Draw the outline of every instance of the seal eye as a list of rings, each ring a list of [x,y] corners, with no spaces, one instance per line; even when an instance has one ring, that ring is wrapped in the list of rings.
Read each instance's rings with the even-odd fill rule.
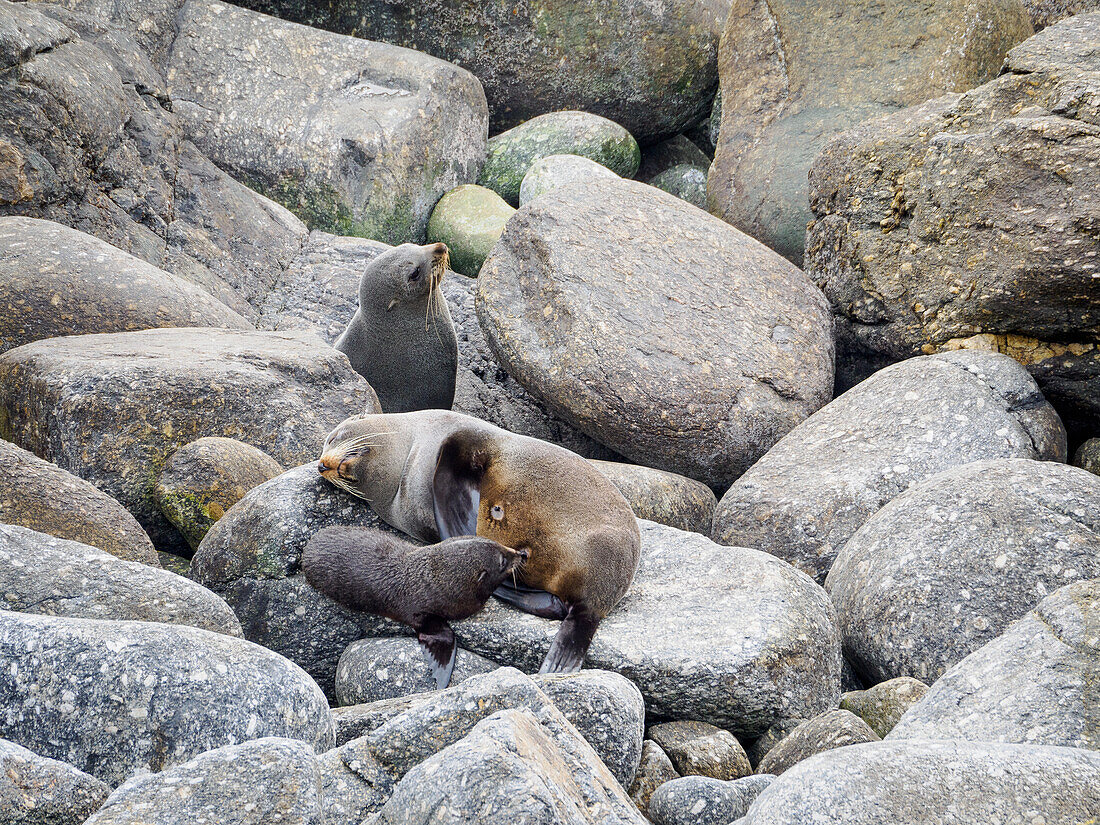
[[[419,268],[412,272],[408,277],[408,281],[411,283],[415,283],[417,281],[421,278],[421,273]]]
[[[504,517],[504,512],[502,506],[498,505],[493,505],[490,509],[490,514],[493,519],[497,521],[501,521]]]

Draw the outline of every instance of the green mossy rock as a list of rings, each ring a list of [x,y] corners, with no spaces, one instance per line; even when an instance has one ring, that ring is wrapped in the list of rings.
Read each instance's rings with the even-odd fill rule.
[[[427,242],[444,242],[450,250],[450,266],[456,272],[471,277],[476,277],[484,261],[501,234],[507,221],[516,210],[491,189],[468,183],[453,189],[444,195],[434,209],[428,223]]]

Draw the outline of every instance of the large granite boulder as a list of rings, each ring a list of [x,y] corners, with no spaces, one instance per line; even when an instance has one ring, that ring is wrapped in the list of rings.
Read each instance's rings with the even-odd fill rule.
[[[1063,19],[1084,12],[1100,11],[1100,2],[1096,0],[1023,0],[1035,30],[1038,31]]]
[[[414,51],[325,32],[274,19],[213,0],[188,0],[180,12],[168,70],[173,109],[184,123],[189,137],[223,169],[289,208],[314,228],[397,243],[422,241],[431,210],[441,195],[460,184],[475,182],[485,153],[488,117],[483,90],[475,77],[454,65]]]
[[[710,210],[801,265],[806,226],[812,217],[807,200],[807,169],[830,138],[859,123],[945,93],[968,89],[995,77],[1008,50],[1033,32],[1020,0],[939,0],[935,3],[898,2],[887,5],[871,0],[734,0],[719,47],[719,71],[722,93],[721,124],[708,183]]]
[[[105,783],[62,762],[40,756],[14,743],[0,739],[0,812],[6,825],[81,825],[101,806],[108,795],[109,789]]]
[[[715,58],[719,34],[729,6],[722,0],[693,0],[672,4],[632,2],[580,5],[559,0],[534,0],[521,7],[498,2],[486,3],[475,0],[395,0],[382,5],[365,0],[318,3],[307,0],[241,0],[242,5],[314,26],[410,47],[459,64],[475,74],[484,85],[494,133],[541,114],[569,108],[599,114],[623,125],[645,142],[677,133],[699,121],[708,111],[717,81]]]
[[[1094,257],[1096,208],[1088,194],[1100,187],[1100,127],[1090,107],[1064,103],[1100,95],[1100,13],[1073,17],[1047,29],[1010,51],[1001,77],[964,94],[949,95],[851,130],[830,143],[810,170],[810,196],[816,220],[807,237],[806,271],[824,288],[838,321],[838,375],[846,387],[880,366],[918,354],[967,347],[1002,351],[1027,366],[1070,429],[1089,436],[1100,411],[1100,282]]]
[[[847,659],[873,682],[909,675],[931,685],[951,666],[999,635],[1056,588],[1076,580],[1100,577],[1100,477],[1065,464],[1021,459],[972,462],[929,477],[888,503],[855,532],[839,553],[825,583],[837,611]]]
[[[532,163],[522,178],[519,191],[518,204],[522,206],[552,190],[576,183],[585,183],[599,178],[614,179],[620,176],[601,164],[586,157],[570,154],[557,154],[542,157]]]
[[[47,757],[59,759],[115,786],[140,770],[158,771],[217,747],[266,736],[283,736],[304,741],[320,751],[333,746],[333,721],[322,692],[304,672],[275,653],[240,639],[180,625],[65,618],[0,611],[0,653],[6,665],[0,673],[0,735]]]
[[[867,519],[904,490],[941,470],[983,459],[1024,458],[1065,461],[1066,437],[1058,417],[1025,370],[1006,356],[982,352],[959,352],[912,359],[884,369],[832,402],[786,436],[727,491],[714,514],[713,538],[725,544],[756,546],[785,559],[823,582],[840,548]]]
[[[928,738],[1023,743],[1075,747],[1100,751],[1100,705],[1097,701],[1097,687],[1100,674],[1100,645],[1096,636],[1100,623],[1100,578],[1068,584],[1043,600],[1035,609],[996,638],[952,667],[901,718],[887,739],[923,739]]]
[[[378,409],[373,389],[352,368],[346,357],[309,334],[184,328],[58,338],[34,342],[0,354],[0,435],[90,481],[125,505],[162,549],[186,546],[155,503],[153,489],[165,462],[176,449],[200,437],[214,435],[237,438],[264,450],[289,467],[317,457],[328,431],[350,415]]]
[[[522,384],[573,425],[636,462],[686,475],[711,485],[729,484],[781,437],[832,397],[832,327],[821,295],[797,268],[735,229],[668,194],[638,182],[599,180],[552,191],[513,215],[479,275],[477,313],[494,353]]]

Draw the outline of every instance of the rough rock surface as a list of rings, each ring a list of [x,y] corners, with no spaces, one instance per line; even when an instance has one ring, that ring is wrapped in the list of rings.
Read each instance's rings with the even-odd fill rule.
[[[844,746],[875,741],[881,739],[861,718],[846,710],[832,710],[804,722],[768,751],[757,766],[757,773],[780,775],[797,763],[813,755]]]
[[[708,724],[689,720],[684,720],[658,724],[649,728],[648,735],[667,755],[681,776],[704,776],[721,780],[737,779],[753,773],[748,758],[738,740],[730,732]]]
[[[920,681],[911,677],[898,677],[875,685],[865,690],[860,690],[844,693],[841,698],[840,707],[853,713],[863,719],[880,738],[885,738],[906,711],[925,696],[929,689],[927,685]]]
[[[1100,13],[1073,17],[1047,29],[1010,51],[1001,77],[962,95],[950,95],[853,129],[829,144],[810,170],[810,198],[817,219],[807,238],[806,271],[822,286],[836,313],[840,386],[849,386],[881,365],[922,353],[966,347],[1000,350],[1027,366],[1070,430],[1090,436],[1100,410],[1100,264],[1095,257],[1095,192],[1100,185],[1100,121],[1092,104],[1065,102],[1093,100],[1100,92]]]
[[[800,725],[808,720],[801,718],[785,718],[773,723],[769,728],[747,747],[746,751],[751,763],[755,769],[770,750],[782,741]]]
[[[260,448],[288,467],[316,458],[328,432],[349,415],[377,409],[373,390],[351,367],[348,359],[309,334],[199,329],[160,329],[135,332],[61,338],[34,342],[0,354],[0,435],[90,481],[123,504],[136,517],[159,548],[170,549],[184,544],[152,497],[155,484],[167,458],[181,446],[205,435],[234,437]]]
[[[18,525],[62,538],[89,544],[120,558],[159,567],[158,557],[150,539],[132,515],[119,503],[90,483],[0,437],[0,523]]]
[[[729,484],[782,436],[831,397],[833,349],[830,317],[820,294],[798,269],[737,230],[668,194],[636,182],[599,180],[550,192],[512,217],[479,276],[477,313],[493,351],[520,382],[578,428],[636,462],[679,473],[712,485]]]
[[[0,218],[0,264],[5,276],[0,282],[0,352],[39,339],[78,334],[128,331],[159,327],[182,327],[201,326],[249,329],[253,325],[199,287],[120,250],[96,238],[54,222],[15,216]]]
[[[167,461],[157,481],[154,496],[162,512],[180,532],[191,548],[195,550],[211,526],[251,489],[281,474],[283,470],[275,460],[258,448],[234,439],[219,437],[205,437],[192,442],[175,451]]]
[[[1100,479],[1084,470],[1053,462],[1013,459],[969,463],[929,477],[888,503],[855,532],[839,553],[825,584],[838,613],[847,659],[874,682],[909,675],[932,685],[946,669],[997,636],[1055,589],[1072,581],[1100,577]]]
[[[171,572],[133,561],[124,561],[91,546],[58,538],[21,527],[0,524],[0,606],[7,610],[46,615],[81,618],[129,620],[188,625],[233,636],[242,636],[241,627],[231,608],[215,594],[203,587]]]
[[[712,211],[801,265],[807,223],[812,217],[807,204],[807,169],[829,138],[863,121],[951,92],[969,89],[995,76],[1008,50],[1033,32],[1021,2],[996,0],[942,0],[932,5],[904,1],[886,6],[871,0],[734,0],[724,28],[718,56],[722,95],[721,124],[707,190]]]
[[[626,596],[599,626],[586,660],[588,666],[619,672],[640,688],[649,713],[670,719],[685,718],[705,721],[748,737],[760,734],[779,717],[812,716],[836,705],[839,698],[840,658],[834,612],[823,590],[801,573],[764,552],[718,546],[699,535],[641,520],[642,545],[640,567]],[[530,670],[537,669],[558,627],[557,622],[528,615],[491,600],[480,614],[454,626],[461,645],[484,656]]]
[[[655,825],[728,825],[743,816],[757,796],[775,779],[771,776],[753,776],[734,781],[724,781],[706,777],[690,776],[668,782],[657,789],[651,800],[648,812],[650,818]]]
[[[640,763],[633,782],[628,789],[628,794],[642,813],[648,816],[650,801],[654,792],[663,784],[679,777],[670,759],[656,743],[647,739],[643,743]]]
[[[1090,472],[1096,475],[1100,475],[1100,438],[1091,438],[1081,444],[1075,452],[1073,461],[1074,465]]]
[[[571,154],[554,154],[539,158],[533,163],[524,175],[521,182],[518,199],[519,206],[523,206],[538,197],[557,188],[576,183],[581,183],[601,178],[613,179],[620,177],[603,165],[587,158]]]
[[[303,740],[320,751],[333,746],[332,717],[321,690],[304,672],[275,653],[237,638],[179,625],[64,618],[0,611],[0,655],[6,663],[0,677],[0,735],[47,757],[59,759],[115,786],[140,769],[157,771],[223,745],[266,736],[281,736]]]
[[[1100,751],[1100,578],[1066,585],[1042,601],[1035,610],[1008,628],[1005,633],[962,660],[938,679],[925,696],[908,710],[891,732],[890,739],[942,738],[1066,746]]]
[[[706,170],[690,165],[680,165],[671,168],[650,179],[648,184],[671,194],[687,202],[700,209],[707,210],[706,194],[707,176]]]
[[[6,825],[82,825],[88,817],[100,807],[110,792],[105,783],[62,762],[40,756],[14,743],[0,739],[0,812]]]
[[[616,462],[593,460],[596,466],[626,498],[637,517],[684,530],[708,535],[717,500],[712,490],[706,485],[683,476],[643,466]]]
[[[426,239],[429,243],[442,242],[448,245],[450,265],[454,271],[469,277],[477,277],[481,267],[493,246],[499,238],[507,221],[516,210],[491,189],[473,184],[465,184],[446,193],[435,206],[428,223]]]
[[[981,352],[958,352],[913,359],[888,367],[820,410],[778,443],[727,491],[716,509],[712,537],[721,543],[762,547],[823,581],[839,550],[869,517],[910,486],[942,470],[982,459],[1014,457],[1065,461],[1066,443],[1062,424],[1027,372],[1006,356]]]
[[[1100,11],[1100,4],[1095,0],[1022,0],[1034,27],[1037,32],[1046,27],[1067,17],[1086,12]]]
[[[685,135],[678,135],[669,139],[642,149],[640,165],[635,176],[636,179],[647,183],[656,176],[674,167],[687,165],[701,169],[705,173],[711,162],[709,157]]]
[[[167,77],[172,89],[173,109],[186,125],[188,136],[224,170],[294,211],[313,228],[374,238],[394,244],[422,241],[430,212],[441,195],[458,185],[475,181],[485,152],[488,116],[483,92],[476,78],[457,66],[406,49],[328,33],[274,19],[213,0],[187,0],[176,22],[179,32],[172,46]]]

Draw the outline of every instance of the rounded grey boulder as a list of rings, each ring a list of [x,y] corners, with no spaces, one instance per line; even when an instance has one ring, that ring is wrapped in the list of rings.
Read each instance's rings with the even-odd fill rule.
[[[6,825],[80,825],[104,803],[110,789],[105,783],[62,762],[40,756],[12,742],[0,738],[0,815]]]
[[[898,677],[875,685],[868,689],[851,691],[842,695],[840,705],[841,709],[850,711],[864,720],[879,737],[885,738],[905,712],[926,695],[929,689],[927,685],[916,679],[909,677]]]
[[[881,738],[860,718],[847,710],[832,710],[801,723],[783,739],[770,749],[757,765],[757,773],[780,775],[797,763],[813,755],[849,745],[877,741]]]
[[[762,775],[727,781],[701,776],[689,776],[666,782],[655,791],[650,802],[648,813],[653,825],[728,825],[743,816],[757,796],[774,781],[774,776]]]
[[[523,206],[538,197],[557,188],[575,183],[582,183],[601,178],[613,179],[620,177],[606,167],[588,158],[570,154],[556,154],[540,158],[534,162],[524,175],[520,186],[519,197],[519,205]]]
[[[1075,452],[1073,461],[1074,465],[1100,476],[1100,438],[1090,438],[1081,444]]]
[[[681,720],[655,725],[649,728],[648,735],[667,755],[681,776],[704,776],[720,780],[733,780],[751,774],[752,770],[749,760],[742,746],[730,732],[706,723],[690,720]]]

